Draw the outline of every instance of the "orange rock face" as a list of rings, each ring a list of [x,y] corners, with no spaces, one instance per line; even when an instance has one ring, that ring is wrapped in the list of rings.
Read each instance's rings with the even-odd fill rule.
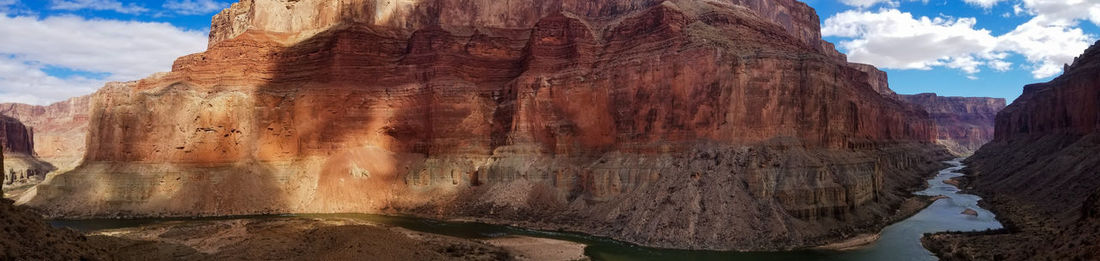
[[[90,107],[91,95],[71,99],[46,106],[39,106],[9,103],[0,105],[0,114],[17,119],[33,130],[33,153],[26,154],[33,155],[61,169],[70,169],[76,166],[83,158],[85,152],[87,131]]]
[[[937,124],[938,143],[944,145],[956,155],[971,155],[985,144],[993,140],[994,136],[994,119],[1005,106],[1006,100],[997,98],[971,97],[943,97],[930,93],[914,95],[904,95],[900,96],[903,100],[917,105],[929,112]]]
[[[824,244],[855,232],[878,230],[900,202],[944,154],[934,146],[934,125],[926,113],[876,92],[867,73],[852,67],[820,38],[813,9],[794,1],[460,1],[245,1],[214,17],[209,51],[179,58],[170,73],[107,87],[94,94],[84,165],[39,186],[29,204],[57,215],[217,215],[296,212],[361,212],[476,217],[531,226],[581,231],[654,246],[708,249],[777,249]]]

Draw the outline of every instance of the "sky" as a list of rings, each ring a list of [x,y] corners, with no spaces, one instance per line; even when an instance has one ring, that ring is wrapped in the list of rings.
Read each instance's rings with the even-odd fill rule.
[[[975,96],[1007,98],[1010,102],[1020,95],[1023,85],[1047,81],[1061,73],[1064,64],[1070,63],[1100,36],[1100,0],[802,0],[818,11],[824,38],[833,43],[854,62],[872,64],[888,72],[892,89],[903,94],[934,92],[944,96]],[[0,101],[45,105],[94,92],[106,82],[137,80],[154,73],[169,71],[175,58],[205,50],[211,17],[236,0],[0,0],[0,51]]]
[[[824,39],[837,45],[838,50],[849,55],[849,61],[874,65],[888,72],[891,88],[902,94],[934,92],[944,96],[976,96],[1006,98],[1010,103],[1021,94],[1024,85],[1048,81],[1062,73],[1063,65],[1069,64],[1100,36],[1100,0],[802,0],[817,10],[821,20]]]

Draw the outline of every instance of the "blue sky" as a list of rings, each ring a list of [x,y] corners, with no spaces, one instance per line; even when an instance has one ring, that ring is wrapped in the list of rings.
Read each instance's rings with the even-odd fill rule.
[[[808,4],[815,8],[822,20],[826,40],[835,43],[842,52],[852,54],[854,49],[868,49],[868,46],[845,46],[845,41],[862,41],[890,43],[899,52],[919,50],[928,43],[939,48],[926,57],[909,57],[905,54],[879,50],[866,52],[877,57],[851,56],[850,60],[873,64],[888,72],[892,89],[903,94],[933,92],[946,96],[982,96],[1006,98],[1010,102],[1020,95],[1023,85],[1047,81],[1061,73],[1061,65],[1070,61],[1096,40],[1100,32],[1096,25],[1100,20],[1100,0],[820,0],[804,0]],[[830,33],[830,19],[867,32],[862,34],[842,33]],[[909,25],[912,21],[898,21],[909,19],[918,21],[926,16],[932,23],[916,26],[881,26],[881,24]],[[949,57],[938,61],[946,65],[925,62],[936,57]],[[975,57],[976,66],[961,65]],[[896,57],[896,61],[884,61],[883,57]],[[965,62],[952,67],[951,62],[957,60]],[[961,20],[966,26],[953,27]],[[934,22],[938,17],[944,21],[940,25]],[[905,39],[891,43],[890,38]],[[1004,56],[990,59],[982,56]],[[959,42],[946,39],[964,39]]]
[[[6,37],[0,37],[0,102],[14,102],[43,105],[94,92],[109,81],[128,81],[142,79],[153,73],[169,71],[174,60],[178,57],[205,50],[211,16],[230,5],[229,0],[176,0],[154,1],[104,0],[0,0],[0,34]]]
[[[1070,62],[1100,36],[1100,0],[803,0],[819,12],[825,39],[836,44],[852,61],[873,64],[889,73],[891,88],[902,94],[934,92],[947,96],[983,96],[1016,99],[1025,84],[1047,81],[1061,73],[1061,65]],[[107,81],[137,80],[156,72],[168,71],[175,58],[204,50],[211,17],[235,0],[174,0],[152,1],[112,0],[0,0],[0,35],[8,36],[0,39],[0,102],[18,102],[43,105],[96,91]]]
[[[234,1],[228,0],[215,1],[211,0],[181,0],[147,1],[103,0],[6,0],[10,3],[8,6],[9,14],[47,16],[71,14],[89,18],[94,18],[133,21],[170,23],[175,26],[186,29],[208,31],[211,17],[219,11],[228,7]],[[4,4],[5,0],[0,0],[0,4]]]

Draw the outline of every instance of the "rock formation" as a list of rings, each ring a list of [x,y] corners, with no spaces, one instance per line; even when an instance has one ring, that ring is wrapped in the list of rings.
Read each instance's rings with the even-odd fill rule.
[[[978,236],[954,235],[940,235],[929,241],[940,255],[950,259],[989,260],[1094,260],[1100,257],[1100,220],[1094,215],[1100,195],[1100,159],[1097,153],[1100,149],[1100,44],[1092,46],[1061,75],[1050,82],[1025,86],[1023,95],[996,116],[996,132],[994,141],[984,147],[968,160],[973,177],[972,186],[989,204],[1001,220],[1011,228],[1008,233]],[[1007,241],[1017,247],[1004,247]]]
[[[17,119],[28,127],[34,130],[33,145],[33,155],[63,170],[71,169],[79,164],[85,153],[89,106],[92,96],[88,95],[74,98],[46,106],[41,106],[13,103],[0,104],[0,115]]]
[[[3,144],[4,152],[8,154],[18,153],[20,154],[33,155],[33,151],[34,146],[33,139],[33,134],[32,130],[26,127],[23,123],[16,119],[4,116],[0,116],[0,144]]]
[[[34,131],[16,119],[0,115],[0,142],[3,146],[3,152],[6,156],[4,165],[8,168],[0,168],[0,174],[3,178],[0,181],[8,185],[18,185],[33,184],[40,181],[44,178],[46,173],[54,169],[53,166],[39,160],[35,157],[33,151],[34,145]]]
[[[882,71],[871,65],[855,63],[850,63],[849,65],[863,72],[868,74],[868,82],[873,89],[886,97],[898,100],[901,100],[901,97],[889,88],[888,76],[886,72]]]
[[[817,14],[806,5],[792,0],[556,1],[437,0],[397,1],[243,0],[214,17],[208,51],[179,58],[171,72],[132,82],[111,84],[92,96],[87,153],[81,166],[39,185],[27,203],[53,215],[80,216],[219,215],[294,212],[365,212],[477,218],[532,227],[580,231],[653,246],[705,249],[768,250],[820,245],[861,233],[876,232],[947,153],[933,143],[935,128],[927,113],[875,91],[876,82],[819,38]]]
[[[1006,100],[998,98],[970,97],[944,97],[931,93],[912,95],[903,95],[899,97],[906,101],[917,105],[930,113],[937,124],[937,131],[938,135],[937,142],[945,146],[954,154],[964,156],[971,155],[985,144],[992,140],[994,136],[994,119],[999,111],[1006,107]]]

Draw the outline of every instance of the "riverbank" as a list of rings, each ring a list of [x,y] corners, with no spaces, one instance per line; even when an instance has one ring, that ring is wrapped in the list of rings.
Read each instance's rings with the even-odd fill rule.
[[[875,244],[881,238],[882,230],[872,234],[861,234],[838,242],[827,244],[812,248],[815,250],[843,251],[849,251],[861,249],[869,247]],[[900,205],[895,215],[890,218],[891,222],[888,224],[893,224],[902,221],[915,215],[932,204],[937,200],[944,198],[939,196],[935,197],[921,196],[917,195],[908,199]]]
[[[954,260],[1094,260],[1100,257],[1100,247],[1093,242],[1100,242],[1100,217],[1068,217],[1069,221],[1060,221],[1053,218],[1060,215],[1012,198],[986,194],[981,206],[998,213],[1004,229],[984,231],[964,232],[945,232],[926,235],[921,242],[940,259],[949,261]],[[1007,244],[1015,247],[1005,248]]]
[[[515,255],[517,260],[587,260],[584,251],[586,245],[574,242],[544,238],[524,236],[506,236],[484,240],[484,242],[491,245],[501,247],[508,250]]]
[[[881,260],[899,256],[912,256],[920,260],[934,260],[934,256],[920,244],[920,237],[923,233],[953,230],[980,230],[996,225],[993,215],[977,206],[977,196],[954,193],[958,189],[942,182],[947,179],[962,175],[955,172],[960,166],[956,165],[924,180],[927,186],[924,190],[916,191],[896,209],[891,217],[901,220],[888,226],[877,233],[852,234],[855,240],[833,245],[833,249],[799,250],[771,252],[704,251],[651,248],[595,236],[551,230],[534,230],[524,224],[495,225],[472,219],[442,221],[437,219],[402,216],[387,216],[363,214],[311,214],[280,216],[244,216],[219,218],[175,219],[96,220],[54,221],[54,225],[77,228],[83,231],[99,231],[96,237],[100,236],[138,241],[113,245],[113,249],[132,248],[142,249],[141,245],[155,240],[166,244],[159,245],[169,254],[210,258],[238,240],[243,237],[272,238],[268,233],[275,233],[274,238],[283,238],[282,234],[306,234],[315,229],[340,231],[348,228],[328,228],[354,226],[382,227],[408,235],[416,240],[428,236],[455,239],[501,250],[507,253],[507,258],[535,260],[570,260],[580,257],[601,260]],[[963,208],[974,208],[981,212],[980,218],[960,214]],[[256,249],[275,248],[294,249],[295,246],[282,246],[276,244],[249,246]],[[231,231],[248,231],[256,233],[242,234]],[[291,232],[264,232],[271,229]],[[322,242],[317,247],[324,247],[331,244]],[[280,224],[284,225],[242,225],[247,224]],[[308,242],[308,238],[293,239]],[[347,240],[375,240],[351,238]],[[284,220],[299,220],[288,223]],[[165,232],[166,229],[180,232]]]

